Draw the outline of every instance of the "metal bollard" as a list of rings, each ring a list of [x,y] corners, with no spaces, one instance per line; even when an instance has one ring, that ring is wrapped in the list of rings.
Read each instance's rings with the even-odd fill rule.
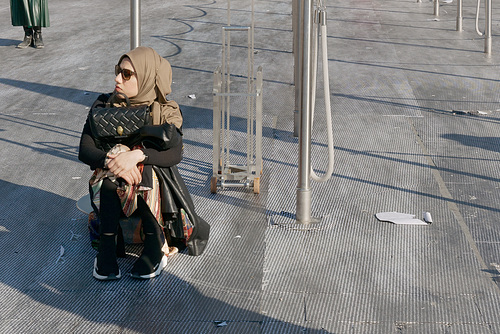
[[[434,14],[435,16],[439,16],[439,0],[434,0]]]
[[[492,40],[492,0],[486,0],[486,7],[485,11],[486,17],[485,38],[485,49],[484,53],[491,54]]]
[[[299,155],[297,196],[296,219],[297,223],[308,224],[312,222],[311,211],[311,185],[310,183],[311,153],[311,75],[310,71],[311,65],[311,58],[312,0],[299,0],[300,6],[299,6],[301,21],[299,44],[302,50],[301,83],[301,98],[300,114]]]
[[[295,105],[293,115],[293,121],[294,127],[293,134],[294,138],[299,136],[299,113],[301,102],[301,90],[300,86],[302,71],[302,47],[300,43],[301,25],[301,18],[302,12],[299,8],[299,0],[292,0],[292,19],[293,41],[294,67]]]
[[[463,31],[463,0],[458,0],[457,3],[457,12],[456,27],[456,31]]]
[[[479,36],[484,36],[485,42],[484,53],[491,55],[492,37],[492,0],[486,0],[485,9],[485,29],[484,33],[480,31],[479,26],[480,0],[477,0],[477,4],[475,22],[475,27],[476,31]]]
[[[131,50],[136,48],[136,47],[140,46],[141,25],[140,18],[140,0],[131,0],[130,5],[130,46]]]

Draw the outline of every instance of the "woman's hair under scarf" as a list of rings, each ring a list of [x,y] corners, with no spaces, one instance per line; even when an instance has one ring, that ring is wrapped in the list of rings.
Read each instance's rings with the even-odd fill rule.
[[[182,125],[183,119],[178,105],[175,101],[166,99],[166,95],[171,94],[172,72],[170,63],[151,48],[140,46],[121,56],[118,65],[127,56],[133,65],[137,76],[138,84],[138,94],[130,99],[131,105],[151,105],[152,116],[156,113],[160,115],[160,124],[168,123],[173,124],[180,129]]]

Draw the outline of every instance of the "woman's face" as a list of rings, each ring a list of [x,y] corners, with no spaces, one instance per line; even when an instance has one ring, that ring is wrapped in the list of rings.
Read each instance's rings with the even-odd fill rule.
[[[129,58],[124,57],[119,65],[120,69],[125,69],[129,70],[133,72],[129,80],[125,80],[122,72],[118,73],[115,78],[115,92],[124,94],[128,97],[131,98],[135,97],[138,93],[138,85],[137,74],[135,73],[135,69]]]

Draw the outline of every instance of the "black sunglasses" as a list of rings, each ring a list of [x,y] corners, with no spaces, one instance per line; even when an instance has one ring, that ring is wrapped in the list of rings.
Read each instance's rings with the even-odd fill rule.
[[[115,65],[115,76],[118,76],[116,75],[121,74],[123,79],[126,81],[130,80],[133,74],[135,74],[137,73],[133,71],[128,69],[124,69],[119,66],[120,65]]]

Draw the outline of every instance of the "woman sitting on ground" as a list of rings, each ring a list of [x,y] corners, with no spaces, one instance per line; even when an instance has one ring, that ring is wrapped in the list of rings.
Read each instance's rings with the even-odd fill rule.
[[[123,145],[116,146],[110,151],[101,148],[91,130],[89,117],[83,130],[80,142],[79,159],[94,170],[90,189],[93,206],[100,220],[100,238],[97,257],[94,262],[93,275],[98,280],[120,279],[121,274],[117,261],[117,235],[120,231],[119,220],[123,214],[128,216],[134,212],[138,213],[141,217],[144,236],[144,246],[143,251],[131,270],[131,277],[142,279],[158,276],[166,265],[167,257],[162,249],[168,249],[163,233],[163,225],[161,208],[159,204],[160,190],[157,177],[152,167],[156,166],[161,168],[174,166],[182,160],[182,140],[178,140],[175,146],[162,150],[141,146],[128,147]],[[91,109],[105,107],[109,97],[112,96],[111,105],[117,107],[126,105],[124,96],[128,97],[132,106],[145,105],[149,106],[152,114],[159,112],[161,125],[167,123],[176,126],[179,138],[183,119],[178,104],[165,98],[171,91],[172,74],[169,62],[157,54],[152,48],[138,47],[121,57],[115,69],[115,94],[102,94],[93,105]],[[118,250],[118,255],[124,255],[124,251]]]

